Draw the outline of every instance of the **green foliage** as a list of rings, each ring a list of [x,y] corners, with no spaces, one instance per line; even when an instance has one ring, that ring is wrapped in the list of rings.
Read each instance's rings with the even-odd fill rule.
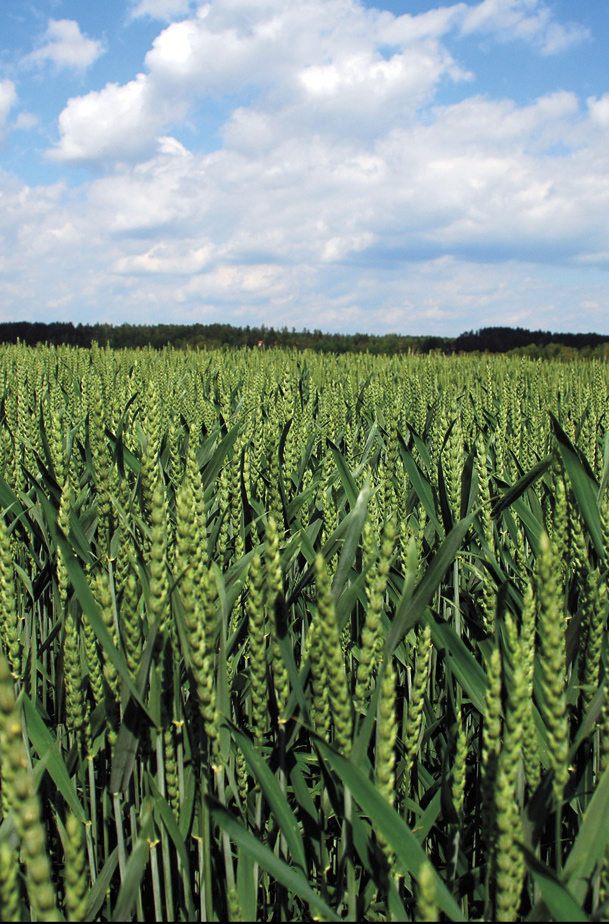
[[[15,344],[0,347],[0,745],[0,891],[6,919],[120,920],[437,920],[600,919],[608,888],[609,776],[607,547],[609,534],[608,367],[602,362],[542,363],[525,358],[378,355],[334,349],[317,338],[319,350],[161,351]]]

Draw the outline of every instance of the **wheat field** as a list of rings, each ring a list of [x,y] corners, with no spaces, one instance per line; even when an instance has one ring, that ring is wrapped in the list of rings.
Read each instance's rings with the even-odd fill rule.
[[[277,349],[194,352],[27,346],[0,346],[0,905],[4,921],[548,921],[606,920],[609,916],[609,748],[607,555],[609,551],[609,378],[607,365],[598,361],[545,362],[499,357],[326,355]]]

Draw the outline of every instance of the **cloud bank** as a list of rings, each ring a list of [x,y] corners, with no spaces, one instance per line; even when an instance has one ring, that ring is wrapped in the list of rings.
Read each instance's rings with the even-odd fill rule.
[[[24,190],[12,176],[0,177],[4,203],[0,233],[24,241],[7,265],[22,268],[27,284],[9,271],[0,278],[0,294],[33,305],[45,271],[69,265],[49,310],[100,312],[110,321],[129,320],[215,320],[344,329],[454,332],[496,321],[576,329],[601,329],[609,307],[601,279],[609,260],[609,145],[609,94],[581,99],[568,88],[550,91],[525,105],[483,94],[461,51],[462,38],[519,43],[541,57],[561,53],[590,37],[581,25],[558,22],[541,0],[483,0],[398,16],[347,0],[219,0],[196,7],[168,0],[141,0],[131,15],[166,20],[134,78],[70,98],[58,118],[59,137],[46,156],[65,171],[76,165],[90,172],[77,194],[62,184]],[[450,85],[460,98],[440,105],[441,89]],[[588,269],[584,290],[573,275]],[[78,241],[78,266],[68,261]]]

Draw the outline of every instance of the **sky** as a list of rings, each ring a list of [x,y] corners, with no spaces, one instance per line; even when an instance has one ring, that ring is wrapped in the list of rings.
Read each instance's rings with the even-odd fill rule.
[[[503,325],[566,332],[609,331],[609,0],[240,0],[4,0],[0,5],[0,321],[71,321],[75,323],[223,323],[343,332],[455,335],[488,326]]]

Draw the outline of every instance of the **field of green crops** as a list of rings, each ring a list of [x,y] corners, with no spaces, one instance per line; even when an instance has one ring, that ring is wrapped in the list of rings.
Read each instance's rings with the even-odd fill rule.
[[[277,350],[190,352],[87,349],[0,346],[0,914],[3,921],[492,921],[606,921],[609,895],[609,653],[607,645],[609,522],[609,367],[599,362],[545,363],[505,358],[326,356]]]

